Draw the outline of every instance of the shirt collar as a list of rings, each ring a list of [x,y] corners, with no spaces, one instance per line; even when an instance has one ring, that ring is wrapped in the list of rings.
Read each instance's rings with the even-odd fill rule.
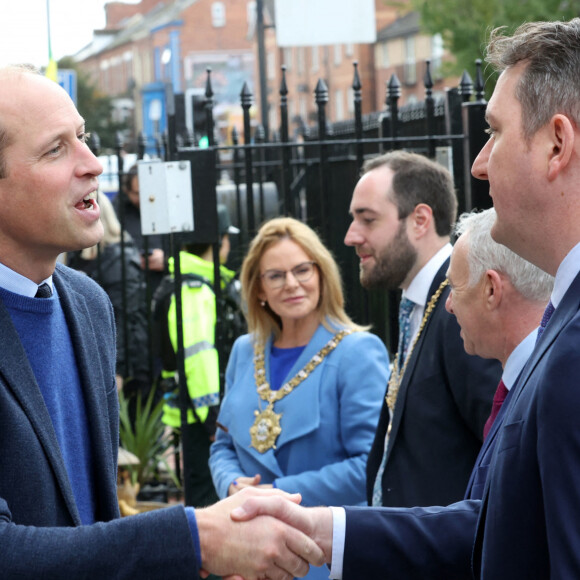
[[[537,337],[537,328],[535,328],[513,351],[506,362],[502,377],[502,379],[508,390],[510,390],[519,376],[525,364],[533,351]]]
[[[34,297],[38,289],[39,284],[38,284],[0,263],[0,287],[1,287],[15,294],[18,294],[27,297]],[[52,291],[54,291],[53,284],[52,275],[41,282],[49,285]]]
[[[551,297],[552,303],[556,309],[560,302],[580,270],[580,243],[578,243],[566,256],[558,268],[555,278],[554,286]]]
[[[443,264],[449,257],[452,251],[451,243],[447,243],[428,261],[412,280],[408,288],[403,291],[403,296],[424,307],[427,302],[429,290],[437,273]]]

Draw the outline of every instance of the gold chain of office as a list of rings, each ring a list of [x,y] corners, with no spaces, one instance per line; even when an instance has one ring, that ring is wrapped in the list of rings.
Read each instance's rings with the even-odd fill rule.
[[[279,390],[272,391],[265,377],[265,365],[264,346],[261,342],[254,345],[254,375],[258,394],[260,398],[268,402],[266,409],[254,412],[256,418],[250,430],[251,444],[258,452],[263,453],[271,448],[276,448],[276,441],[281,432],[280,420],[283,413],[275,413],[273,408],[274,404],[292,392],[299,384],[303,382],[324,359],[327,355],[335,349],[344,337],[352,332],[349,328],[336,333],[321,350],[313,356],[309,362],[290,380],[285,383]]]
[[[446,278],[440,285],[429,301],[420,324],[418,332],[408,352],[404,362],[402,370],[399,372],[398,364],[399,358],[399,353],[396,354],[393,369],[388,384],[387,394],[385,398],[387,404],[392,414],[394,410],[401,382],[414,349],[430,316],[436,305],[443,291],[448,284],[448,280]]]

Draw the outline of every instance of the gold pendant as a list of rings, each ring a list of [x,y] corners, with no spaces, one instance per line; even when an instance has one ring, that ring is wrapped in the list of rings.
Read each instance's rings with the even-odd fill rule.
[[[271,448],[276,448],[275,443],[281,432],[280,419],[282,415],[274,412],[271,403],[266,409],[260,412],[256,410],[255,413],[256,418],[253,425],[250,429],[251,441],[251,446],[255,448],[258,452],[263,453]]]

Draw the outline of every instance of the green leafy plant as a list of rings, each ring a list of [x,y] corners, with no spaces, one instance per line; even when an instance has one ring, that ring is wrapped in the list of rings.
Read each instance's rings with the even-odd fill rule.
[[[122,390],[119,394],[120,414],[120,439],[122,447],[136,456],[140,460],[140,464],[127,466],[131,476],[132,483],[139,483],[141,487],[148,481],[155,478],[158,465],[162,463],[165,467],[174,484],[179,488],[180,484],[174,472],[167,463],[166,454],[172,443],[171,433],[166,433],[165,426],[161,420],[163,412],[163,399],[154,405],[154,390],[153,388],[144,403],[139,392],[136,397],[134,416],[134,422],[131,421],[129,410],[129,399],[125,397]]]

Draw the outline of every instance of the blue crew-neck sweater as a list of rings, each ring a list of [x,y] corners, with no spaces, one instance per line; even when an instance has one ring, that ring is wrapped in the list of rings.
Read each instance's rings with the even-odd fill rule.
[[[29,298],[0,288],[0,298],[8,310],[19,336],[50,415],[83,525],[95,523],[95,500],[91,445],[88,419],[72,342],[56,287],[51,298]]]

